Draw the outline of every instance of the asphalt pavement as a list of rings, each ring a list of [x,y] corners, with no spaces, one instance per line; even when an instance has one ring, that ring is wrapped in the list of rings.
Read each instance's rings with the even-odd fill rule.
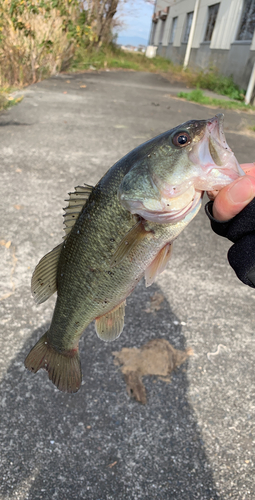
[[[35,342],[49,327],[56,297],[37,307],[30,293],[31,274],[39,259],[61,241],[63,236],[62,207],[66,206],[67,193],[83,183],[94,185],[115,161],[144,141],[187,120],[209,118],[220,111],[176,99],[177,85],[171,84],[160,75],[118,71],[61,75],[26,88],[23,101],[0,115],[1,186],[0,275],[1,346],[0,355],[0,499],[118,500],[212,500],[217,499],[255,500],[255,423],[255,292],[238,281],[226,258],[230,242],[213,234],[203,209],[174,243],[173,256],[166,270],[149,289],[141,282],[127,300],[125,328],[120,338],[111,344],[105,344],[96,337],[93,323],[87,328],[80,342],[83,382],[80,391],[72,396],[56,390],[42,369],[35,375],[24,369],[24,358]],[[146,376],[147,405],[141,405],[128,395],[122,373],[114,363],[113,351],[119,351],[124,347],[140,347],[150,339],[166,338],[177,349],[193,348],[193,355],[166,381],[154,376]],[[255,160],[254,137],[246,128],[254,122],[254,115],[225,111],[225,134],[240,163]],[[157,308],[151,307],[154,297],[163,297]]]

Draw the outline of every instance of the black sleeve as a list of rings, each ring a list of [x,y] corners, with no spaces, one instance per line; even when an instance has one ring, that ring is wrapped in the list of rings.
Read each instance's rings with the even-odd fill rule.
[[[209,201],[205,207],[205,210],[207,215],[211,221],[211,226],[214,232],[219,235],[225,237],[235,243],[228,251],[228,260],[240,280],[247,285],[255,289],[255,197],[242,211],[233,218],[226,222],[217,221],[212,214],[213,201]]]

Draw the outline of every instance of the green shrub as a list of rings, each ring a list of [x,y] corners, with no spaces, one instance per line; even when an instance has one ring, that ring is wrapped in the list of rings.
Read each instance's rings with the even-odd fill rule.
[[[244,90],[240,89],[238,85],[234,83],[233,78],[222,75],[218,72],[216,68],[213,68],[208,71],[202,71],[198,73],[194,72],[187,72],[187,77],[191,85],[197,86],[201,88],[211,90],[219,94],[228,96],[232,99],[243,101],[244,100],[245,92]]]
[[[201,89],[197,88],[188,93],[183,92],[177,93],[177,97],[183,98],[189,101],[194,102],[201,104],[223,109],[236,109],[244,111],[254,110],[254,107],[250,105],[245,105],[245,103],[236,101],[226,100],[208,97],[204,95],[203,91]]]

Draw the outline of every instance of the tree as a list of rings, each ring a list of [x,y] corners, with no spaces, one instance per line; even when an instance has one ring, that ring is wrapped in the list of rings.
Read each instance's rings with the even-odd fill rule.
[[[94,30],[96,35],[96,41],[94,44],[99,46],[103,43],[107,44],[111,42],[113,38],[112,30],[113,26],[113,19],[117,11],[118,3],[119,5],[120,0],[87,0],[85,3],[85,7],[87,11],[88,18],[88,22]]]

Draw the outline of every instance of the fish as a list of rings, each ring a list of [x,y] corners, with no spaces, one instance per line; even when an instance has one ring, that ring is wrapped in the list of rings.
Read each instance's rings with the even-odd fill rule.
[[[40,260],[33,273],[31,287],[33,296],[37,304],[41,304],[57,291],[57,298],[50,327],[30,351],[25,360],[25,368],[35,373],[40,369],[46,369],[49,378],[60,391],[71,393],[79,391],[82,379],[79,349],[79,339],[86,328],[94,319],[96,332],[99,338],[107,342],[117,339],[123,330],[126,299],[144,275],[147,287],[151,285],[158,274],[162,273],[169,262],[173,242],[198,213],[204,191],[220,189],[244,174],[234,154],[226,142],[223,126],[223,115],[219,114],[208,120],[190,120],[147,141],[128,153],[111,167],[95,186],[85,185],[76,187],[74,192],[69,193],[69,203],[65,210],[65,236],[62,242]]]

